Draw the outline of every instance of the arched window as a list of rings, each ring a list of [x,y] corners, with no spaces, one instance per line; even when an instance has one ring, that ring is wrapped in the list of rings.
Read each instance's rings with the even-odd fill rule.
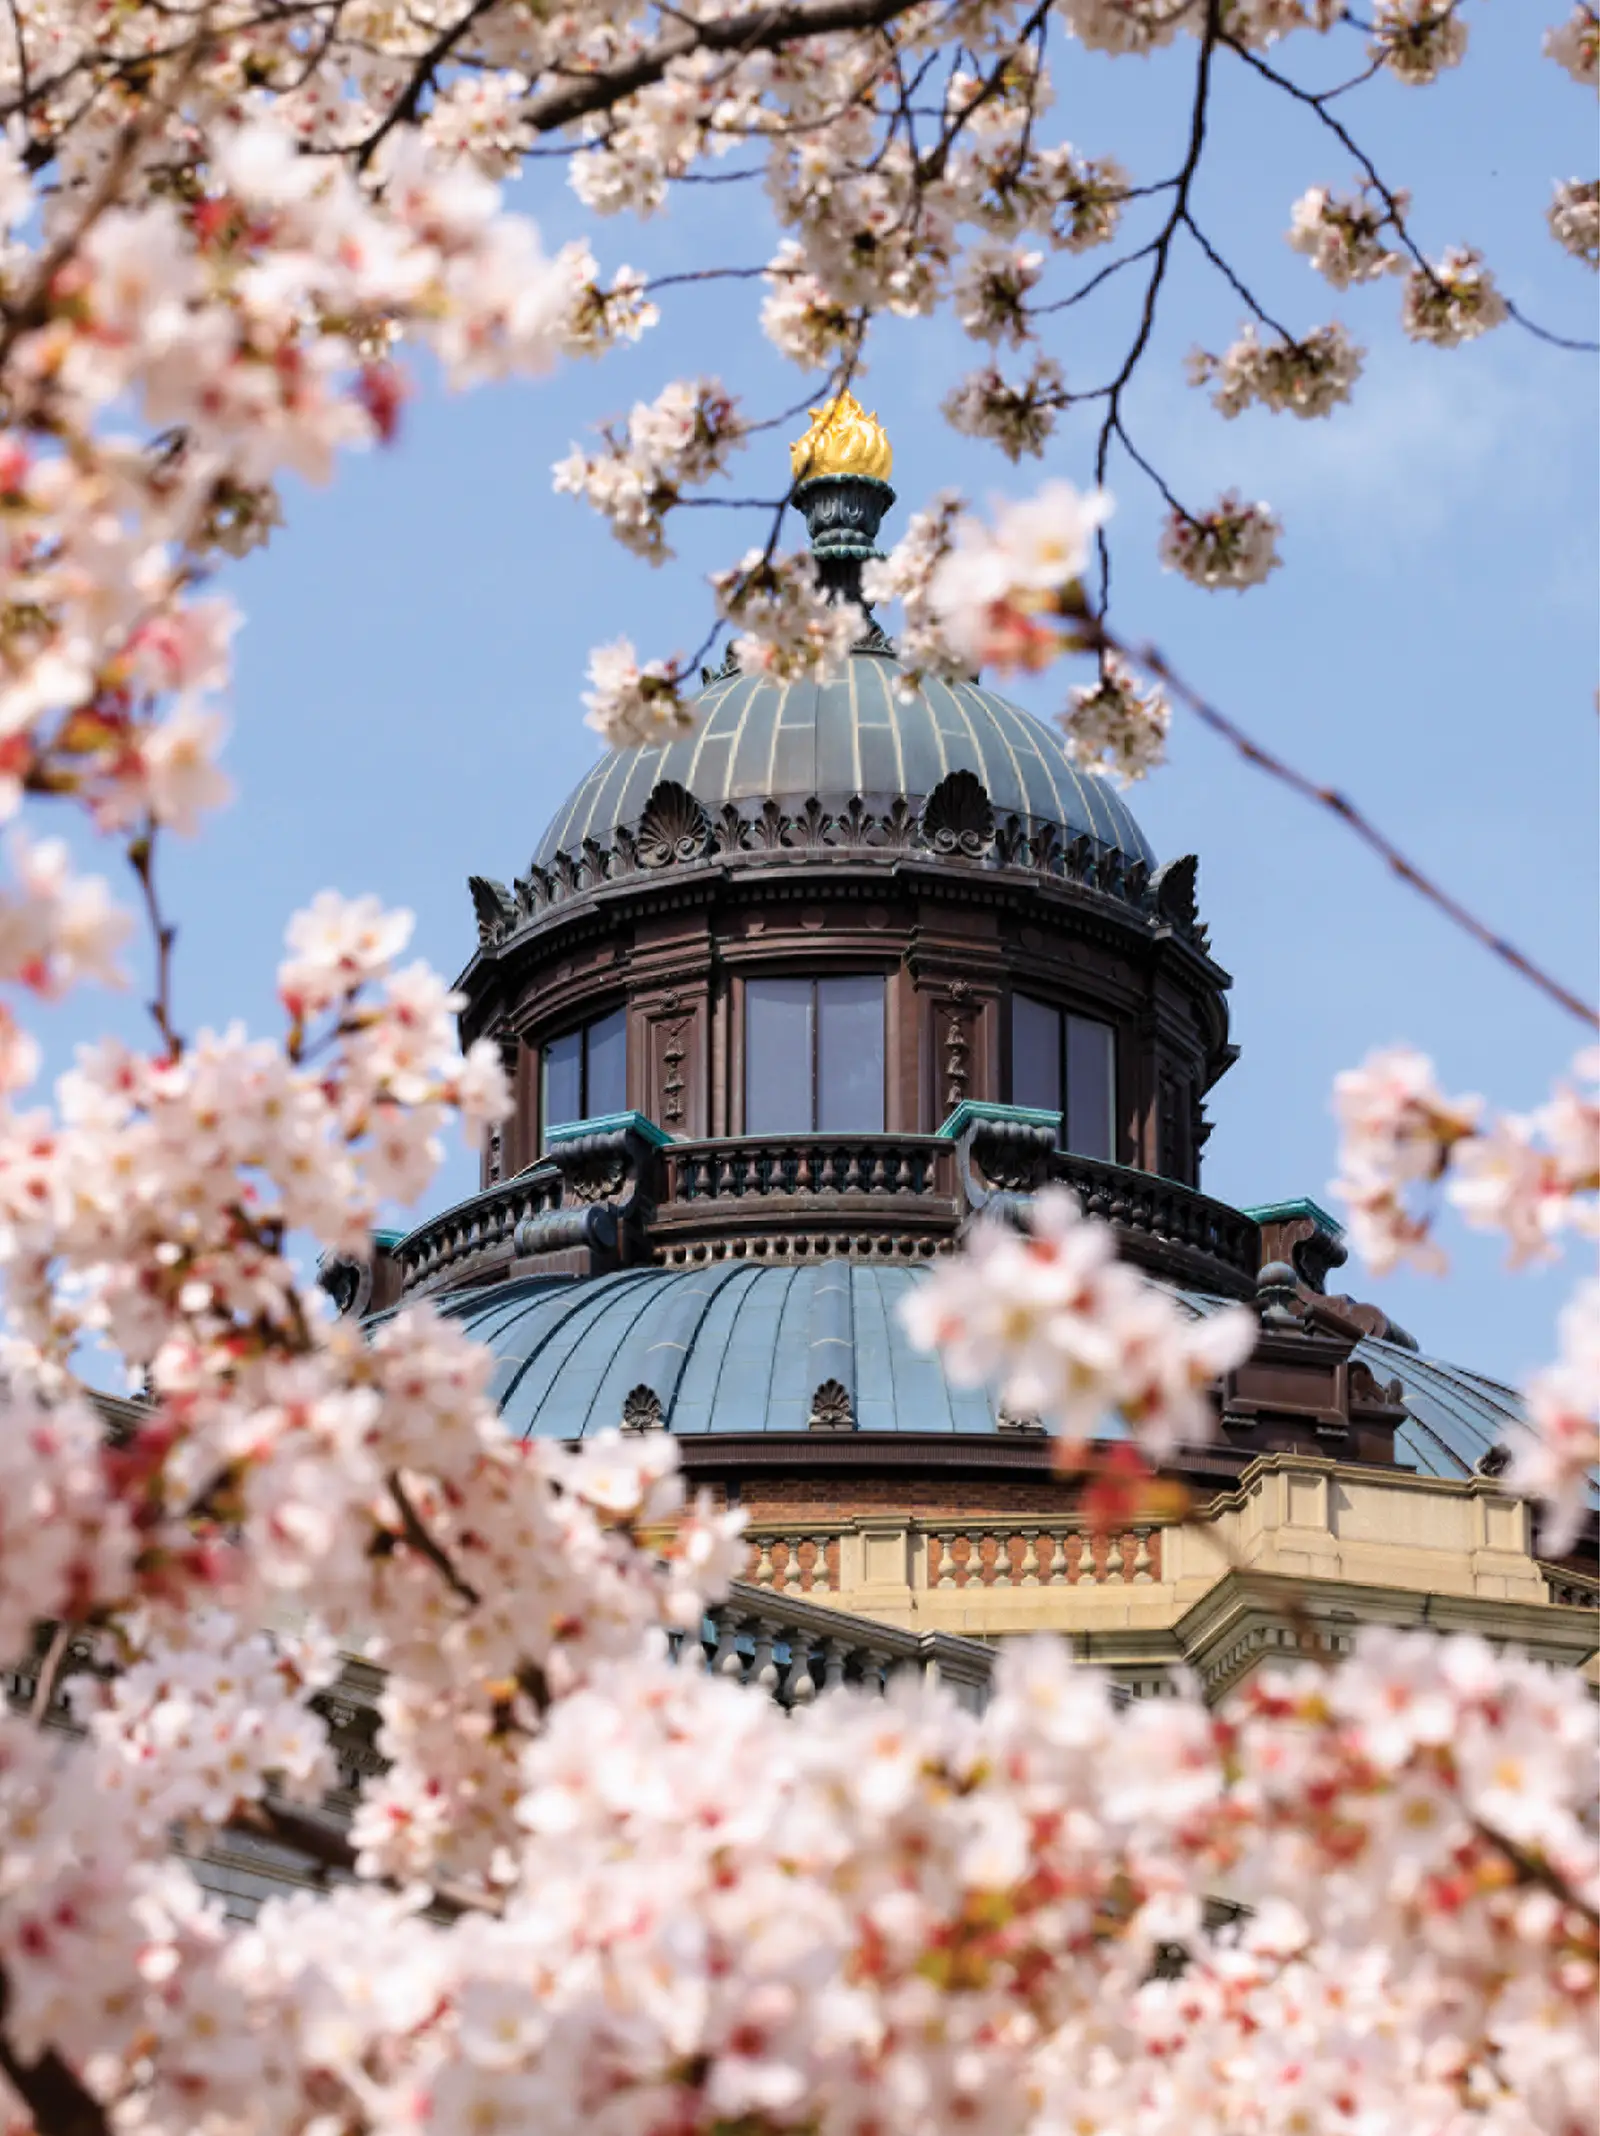
[[[1061,1146],[1076,1154],[1108,1160],[1115,1158],[1115,1032],[1108,1023],[1074,1014],[1022,995],[1012,997],[1012,1103],[1061,1113]]]
[[[884,1130],[885,990],[881,975],[852,975],[813,979],[750,979],[744,987],[745,1131],[750,1134],[813,1132],[872,1133]]]
[[[542,1049],[542,1119],[545,1135],[554,1127],[613,1114],[626,1110],[626,1011],[620,1008],[547,1042]]]

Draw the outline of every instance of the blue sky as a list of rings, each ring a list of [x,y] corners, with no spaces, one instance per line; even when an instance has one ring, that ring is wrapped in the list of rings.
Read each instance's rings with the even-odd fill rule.
[[[1512,326],[1454,354],[1409,346],[1396,330],[1399,284],[1332,293],[1282,241],[1292,200],[1312,182],[1349,187],[1349,159],[1313,120],[1225,66],[1196,211],[1270,307],[1298,328],[1339,316],[1372,351],[1353,406],[1323,425],[1256,413],[1227,425],[1181,375],[1191,345],[1225,346],[1240,320],[1239,302],[1199,260],[1183,258],[1130,410],[1139,444],[1191,502],[1236,483],[1285,518],[1284,569],[1245,596],[1204,594],[1162,573],[1155,559],[1158,508],[1136,470],[1116,468],[1116,623],[1159,644],[1213,698],[1304,769],[1343,787],[1484,917],[1587,993],[1597,967],[1596,412],[1592,360],[1543,347]],[[578,704],[588,647],[625,632],[648,654],[689,651],[706,628],[703,571],[736,555],[757,526],[707,512],[683,515],[678,560],[654,571],[617,549],[585,506],[551,494],[549,466],[594,423],[683,373],[716,372],[761,416],[798,401],[807,384],[760,340],[754,287],[735,283],[668,292],[664,325],[619,358],[463,398],[423,388],[393,449],[348,463],[329,492],[292,494],[287,529],[229,579],[244,612],[229,759],[240,797],[203,840],[170,856],[181,1022],[275,1027],[271,979],[286,916],[326,884],[413,908],[418,951],[453,973],[474,942],[467,873],[512,877],[596,749]],[[1447,1086],[1531,1106],[1571,1055],[1579,1030],[1390,879],[1340,828],[1250,770],[1179,716],[1170,766],[1131,797],[1159,854],[1199,851],[1202,908],[1233,987],[1239,1063],[1214,1094],[1205,1186],[1235,1203],[1324,1193],[1334,1165],[1331,1077],[1378,1043],[1407,1038],[1433,1051]],[[1560,331],[1593,334],[1596,281],[1550,242],[1542,220],[1554,179],[1593,175],[1595,103],[1538,55],[1544,5],[1472,6],[1469,64],[1427,92],[1380,84],[1340,106],[1392,183],[1409,185],[1423,243],[1477,242],[1518,304]],[[936,487],[1021,495],[1045,477],[1089,478],[1092,417],[1067,424],[1040,467],[1017,470],[946,431],[938,400],[981,352],[945,322],[884,333],[862,392],[892,430],[900,503],[885,536]],[[1552,1319],[1575,1273],[1507,1276],[1493,1240],[1462,1237],[1448,1281],[1339,1279],[1381,1301],[1431,1349],[1513,1379],[1550,1354]],[[662,271],[761,263],[772,247],[757,187],[697,188],[648,225],[589,224],[551,161],[516,188],[552,244],[589,226],[600,260]],[[1186,44],[1152,62],[1057,58],[1058,123],[1083,151],[1113,151],[1143,180],[1177,164],[1194,51]],[[1067,313],[1054,349],[1074,384],[1098,384],[1128,331],[1127,299]],[[56,1018],[56,1051],[89,1028],[138,1028],[136,994]],[[734,494],[780,489],[787,458],[770,435],[737,463]],[[1013,692],[1047,714],[1073,676],[1064,672]],[[436,1201],[470,1190],[473,1160],[454,1153]],[[1306,78],[1335,79],[1329,60],[1305,43]]]

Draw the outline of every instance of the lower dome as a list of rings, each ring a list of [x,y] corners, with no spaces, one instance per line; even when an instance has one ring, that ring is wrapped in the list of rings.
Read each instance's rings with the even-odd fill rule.
[[[680,1435],[798,1433],[830,1426],[870,1433],[992,1434],[1004,1428],[998,1397],[988,1390],[953,1386],[936,1358],[914,1348],[899,1322],[899,1304],[928,1273],[926,1265],[886,1266],[832,1258],[797,1267],[730,1260],[692,1268],[637,1268],[586,1279],[534,1276],[443,1296],[436,1306],[497,1357],[491,1389],[512,1434],[573,1441],[629,1421],[662,1424]],[[1377,1338],[1366,1338],[1353,1352],[1383,1382],[1398,1381],[1406,1419],[1395,1432],[1395,1459],[1428,1476],[1464,1478],[1524,1425],[1517,1393],[1480,1375]],[[1196,1291],[1173,1292],[1197,1314],[1223,1302]]]

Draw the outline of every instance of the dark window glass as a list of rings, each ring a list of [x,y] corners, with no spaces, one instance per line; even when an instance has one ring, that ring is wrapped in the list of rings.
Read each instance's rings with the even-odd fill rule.
[[[543,1124],[546,1135],[553,1128],[626,1110],[626,1011],[619,1009],[546,1043],[543,1049]]]
[[[1115,1156],[1115,1044],[1113,1027],[1100,1021],[1072,1015],[1018,994],[1012,1004],[1012,1103],[1061,1113],[1061,1146],[1077,1154],[1108,1160]]]
[[[873,974],[819,980],[765,979],[748,981],[745,988],[745,1124],[747,1133],[882,1132],[884,1118],[885,1007],[883,978]]]
[[[1012,1102],[1017,1105],[1058,1112],[1062,1111],[1061,1012],[1021,995],[1013,998],[1013,1024]]]
[[[598,1118],[626,1110],[626,1011],[620,1008],[588,1025],[584,1033],[586,1060],[585,1118]]]
[[[883,979],[871,974],[821,980],[817,984],[817,1127],[823,1132],[878,1133],[884,1126],[885,1004]]]
[[[807,980],[760,979],[747,982],[745,989],[745,1094],[746,1132],[756,1134],[808,1131],[813,1124],[813,984]]]
[[[576,1030],[548,1043],[544,1048],[544,1121],[546,1129],[580,1119],[583,1115],[582,1071],[583,1033]]]
[[[1113,1091],[1114,1035],[1110,1025],[1091,1019],[1068,1015],[1066,1022],[1066,1148],[1078,1154],[1108,1160],[1114,1157],[1114,1100]]]

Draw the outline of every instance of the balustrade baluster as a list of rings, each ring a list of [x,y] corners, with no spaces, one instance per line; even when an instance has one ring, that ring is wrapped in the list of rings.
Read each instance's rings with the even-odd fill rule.
[[[823,1670],[822,1687],[824,1691],[836,1688],[843,1683],[845,1675],[845,1653],[843,1641],[832,1637],[822,1640],[821,1649]]]
[[[791,1662],[782,1684],[781,1701],[790,1707],[810,1705],[818,1695],[818,1686],[814,1680],[812,1654],[808,1643],[795,1634],[791,1640]]]
[[[1136,1549],[1132,1578],[1134,1583],[1149,1584],[1153,1578],[1150,1548],[1151,1529],[1147,1527],[1135,1529]]]
[[[774,1656],[774,1649],[781,1627],[771,1619],[759,1616],[755,1621],[753,1654],[748,1677],[750,1685],[770,1696],[775,1695],[781,1682],[782,1672]]]
[[[751,1577],[753,1584],[769,1588],[773,1585],[775,1576],[772,1555],[772,1542],[770,1538],[757,1543],[757,1561]]]
[[[739,1626],[743,1621],[741,1613],[725,1606],[716,1617],[717,1645],[707,1664],[709,1673],[735,1680],[743,1679],[745,1662],[737,1647]]]
[[[1020,1585],[1026,1587],[1040,1585],[1038,1558],[1040,1530],[1034,1527],[1021,1530],[1023,1546]]]
[[[1106,1557],[1105,1584],[1124,1584],[1125,1578],[1123,1554],[1124,1536],[1114,1533],[1106,1538]]]

